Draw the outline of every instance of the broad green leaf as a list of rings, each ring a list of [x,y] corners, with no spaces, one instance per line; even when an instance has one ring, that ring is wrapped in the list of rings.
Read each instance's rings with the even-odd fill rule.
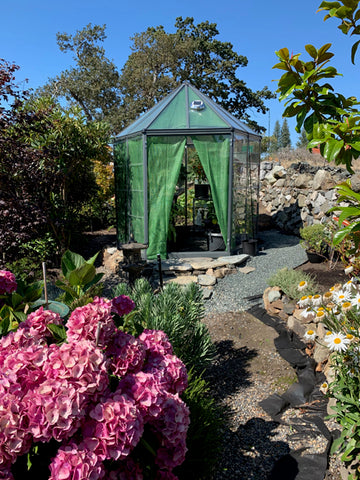
[[[342,212],[339,216],[339,224],[342,224],[343,221],[351,217],[358,216],[356,217],[360,217],[360,208],[356,207],[352,207],[351,206],[347,207],[342,207]]]
[[[22,302],[23,300],[23,296],[22,296],[17,293],[13,293],[11,297],[12,307],[15,308],[19,306]]]
[[[65,342],[67,338],[66,334],[66,330],[64,326],[63,325],[49,324],[48,323],[47,327],[51,332],[58,343],[61,342]]]
[[[104,273],[97,273],[94,277],[94,278],[91,282],[87,283],[85,287],[84,286],[84,291],[86,291],[92,286],[96,284],[101,280],[104,275]]]
[[[288,71],[289,69],[289,67],[283,62],[275,64],[272,68],[275,69],[279,69]]]
[[[340,244],[351,232],[351,228],[350,227],[346,227],[342,229],[335,232],[333,236],[332,241],[333,245],[336,246]]]
[[[19,322],[23,322],[26,321],[27,317],[27,316],[28,315],[23,312],[15,312],[14,310],[13,315]]]
[[[344,141],[342,140],[337,140],[333,138],[329,139],[328,139],[325,145],[324,153],[324,157],[330,162],[335,160],[339,154],[344,145]]]
[[[96,271],[95,267],[91,264],[86,263],[69,274],[68,280],[71,286],[84,286],[88,284],[88,283],[92,281],[96,273]]]
[[[309,55],[314,59],[316,59],[318,55],[318,51],[317,50],[313,45],[309,44],[308,44],[304,46]]]
[[[69,274],[70,271],[75,270],[75,269],[80,267],[86,262],[84,258],[80,255],[70,251],[71,250],[67,250],[62,257],[61,261],[62,271],[66,279]]]
[[[351,61],[354,65],[355,63],[355,57],[358,49],[359,43],[360,45],[360,40],[358,40],[358,41],[354,43],[351,49]]]
[[[88,264],[93,265],[94,265],[95,262],[97,257],[98,257],[99,253],[98,251],[95,255],[85,262]]]
[[[289,60],[289,51],[286,47],[279,50],[280,51],[275,52],[278,57],[282,60],[287,61]]]
[[[318,11],[323,10],[328,10],[332,8],[338,8],[342,5],[338,2],[334,1],[335,2],[327,1],[323,1],[320,5]]]

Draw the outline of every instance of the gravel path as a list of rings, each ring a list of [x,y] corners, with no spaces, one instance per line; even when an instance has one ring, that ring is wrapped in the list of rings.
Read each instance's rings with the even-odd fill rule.
[[[268,286],[267,279],[279,269],[286,267],[290,269],[300,266],[307,261],[306,254],[297,237],[284,235],[274,231],[265,231],[260,237],[260,253],[246,262],[246,266],[256,268],[253,272],[246,274],[238,272],[218,281],[210,300],[205,302],[206,310],[205,322],[217,346],[218,354],[210,375],[216,398],[232,413],[223,431],[224,448],[222,457],[212,480],[323,480],[321,455],[326,451],[327,441],[311,422],[309,430],[309,413],[306,408],[289,408],[284,412],[280,423],[275,422],[258,404],[273,394],[281,394],[287,390],[296,371],[281,358],[274,345],[275,330],[245,312],[255,305],[262,305],[262,294]],[[332,456],[324,478],[328,480],[341,480],[339,460]],[[279,459],[288,463],[277,471],[272,470]],[[326,425],[331,431],[338,426],[327,420]]]
[[[206,302],[206,313],[211,313],[215,312],[219,313],[233,311],[244,311],[250,308],[256,303],[262,302],[261,298],[264,291],[268,286],[267,281],[271,275],[281,268],[287,267],[290,269],[297,267],[307,261],[306,253],[299,243],[298,237],[288,235],[284,235],[276,231],[271,230],[263,232],[259,235],[259,240],[260,250],[257,256],[249,258],[245,266],[254,267],[254,271],[247,274],[239,272],[235,274],[227,276],[216,284],[211,299]],[[249,297],[258,296],[258,300],[249,300]]]

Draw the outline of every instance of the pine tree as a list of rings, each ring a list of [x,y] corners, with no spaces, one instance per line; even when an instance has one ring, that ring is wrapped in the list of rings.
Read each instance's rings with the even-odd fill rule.
[[[281,129],[280,136],[278,143],[279,148],[291,148],[291,140],[289,128],[287,120],[285,118],[282,125]]]
[[[296,144],[297,148],[306,148],[309,141],[307,138],[305,129],[303,128],[301,131],[300,136],[299,134],[298,140]]]
[[[271,138],[270,151],[272,153],[278,151],[279,147],[280,133],[281,133],[280,124],[278,120],[276,120],[274,127],[273,134]]]

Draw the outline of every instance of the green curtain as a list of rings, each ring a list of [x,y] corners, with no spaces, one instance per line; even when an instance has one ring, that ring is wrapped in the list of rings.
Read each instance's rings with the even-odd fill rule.
[[[143,243],[145,234],[144,229],[144,208],[143,155],[143,141],[141,136],[133,139],[128,139],[129,167],[129,172],[128,176],[129,180],[129,196],[128,209],[129,231],[135,241],[139,243]]]
[[[128,209],[128,193],[127,178],[128,164],[126,142],[123,141],[114,145],[114,163],[115,185],[115,199],[116,215],[117,237],[117,243],[125,243],[128,239],[128,221],[127,217]]]
[[[166,258],[167,250],[167,239],[170,214],[172,203],[185,149],[186,138],[177,136],[161,137],[150,137],[147,138],[148,166],[148,188],[149,210],[149,246],[147,250],[147,259],[155,259],[158,253],[162,258]]]
[[[228,208],[229,165],[230,147],[230,136],[216,135],[204,135],[200,136],[193,136],[191,137],[210,185],[216,216],[217,216],[220,228],[225,244],[227,244]]]

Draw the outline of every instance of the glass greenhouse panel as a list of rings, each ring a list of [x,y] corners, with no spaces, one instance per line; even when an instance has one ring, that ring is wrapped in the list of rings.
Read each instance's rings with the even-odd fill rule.
[[[149,130],[160,129],[181,129],[187,127],[187,116],[186,99],[185,90],[181,90],[178,94],[164,109],[155,121],[150,126]]]
[[[114,144],[114,172],[116,180],[115,183],[115,199],[116,213],[117,235],[117,240],[119,244],[127,241],[127,210],[128,212],[127,203],[128,192],[127,181],[127,146],[125,141]]]
[[[202,128],[211,126],[212,128],[216,127],[225,128],[229,125],[225,122],[204,102],[191,89],[189,92],[189,118],[190,128]]]

